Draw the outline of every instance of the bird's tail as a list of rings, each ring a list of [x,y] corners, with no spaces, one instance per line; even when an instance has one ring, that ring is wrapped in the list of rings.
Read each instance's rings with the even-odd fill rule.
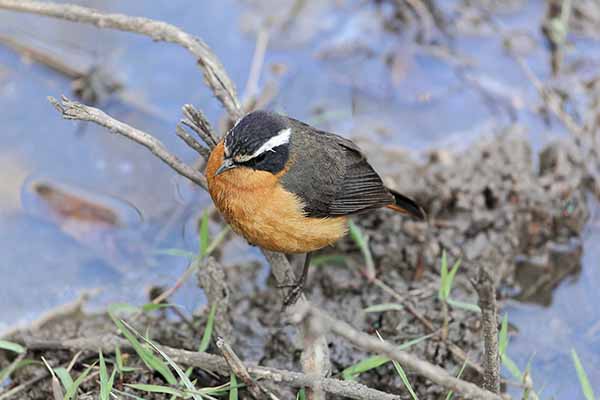
[[[386,207],[400,213],[410,215],[420,220],[426,219],[426,214],[422,208],[413,200],[393,190],[388,189],[394,197],[394,203]]]

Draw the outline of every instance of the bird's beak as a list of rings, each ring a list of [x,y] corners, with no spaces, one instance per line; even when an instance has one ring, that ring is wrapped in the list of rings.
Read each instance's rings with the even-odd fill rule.
[[[220,166],[216,171],[214,175],[215,176],[219,175],[228,170],[235,168],[236,166],[232,160],[228,158],[225,158]]]

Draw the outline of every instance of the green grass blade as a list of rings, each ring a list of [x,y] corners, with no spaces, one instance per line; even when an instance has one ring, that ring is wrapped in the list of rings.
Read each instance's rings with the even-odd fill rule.
[[[179,257],[183,257],[192,260],[196,258],[197,254],[194,253],[187,250],[175,248],[171,248],[167,249],[159,249],[153,252],[154,254],[161,255],[165,255]]]
[[[99,355],[100,367],[100,400],[109,400],[112,389],[114,382],[115,375],[117,371],[116,366],[109,377],[104,357],[102,352],[100,351]]]
[[[206,250],[206,255],[207,257],[223,242],[230,230],[230,226],[226,226],[226,227],[222,229],[212,241],[209,245]]]
[[[347,368],[342,371],[342,376],[344,380],[352,380],[358,375],[365,372],[378,367],[390,361],[390,359],[384,356],[376,355],[362,360],[355,364]],[[409,348],[414,345],[419,343],[433,336],[433,334],[429,334],[406,342],[398,346],[398,350],[404,350]]]
[[[100,382],[100,400],[107,400],[110,392],[110,390],[107,391],[108,379],[108,373],[105,361],[102,351],[99,351],[99,366],[100,372],[99,370]]]
[[[211,339],[214,326],[214,321],[216,313],[216,304],[212,304],[209,315],[205,329],[197,352],[205,352],[208,348],[210,344]]]
[[[178,307],[177,305],[171,304],[166,304],[160,303],[162,304],[147,303],[141,307],[141,311],[144,312],[150,312],[165,308],[171,308]]]
[[[147,367],[153,371],[156,371],[162,375],[169,384],[173,385],[177,384],[177,380],[167,365],[150,351],[141,345],[141,344],[127,327],[123,321],[118,319],[111,315],[111,317],[121,332],[130,343],[138,355]]]
[[[109,315],[114,320],[118,315],[123,314],[134,314],[139,312],[140,310],[139,308],[129,304],[125,303],[114,303],[109,305],[107,311]]]
[[[453,282],[459,267],[460,267],[462,260],[458,259],[453,266],[448,274],[447,278],[448,284],[448,289],[447,295],[449,295],[453,284]]]
[[[120,400],[123,398],[128,398],[136,400],[145,400],[144,398],[137,396],[131,393],[124,392],[117,389],[113,389],[113,392],[121,397],[116,398]]]
[[[188,389],[192,396],[194,400],[202,400],[202,396],[198,393],[195,387],[191,382],[188,377],[180,367],[165,353],[151,340],[142,336],[132,328],[128,326],[133,332],[141,338],[166,360],[171,367],[176,372],[184,386]],[[124,321],[123,324],[127,324]]]
[[[168,394],[173,395],[179,397],[183,397],[185,396],[184,392],[174,388],[168,386],[164,386],[149,384],[126,384],[126,386],[130,387],[136,390],[152,393]]]
[[[344,380],[352,380],[358,375],[385,364],[391,360],[387,357],[383,356],[375,355],[362,360],[355,364],[347,368],[342,371],[342,376]]]
[[[401,366],[398,362],[394,360],[393,363],[394,366],[404,385],[409,392],[413,400],[418,400],[418,398],[411,385],[405,372]]]
[[[393,360],[393,364],[396,371],[400,377],[404,385],[409,392],[413,400],[418,400],[417,396],[412,387],[405,372],[401,366],[397,361]],[[431,333],[430,335],[424,336],[407,342],[403,345],[408,347],[417,343],[433,335]],[[377,330],[376,332],[377,335],[382,342],[384,342],[384,340]]]
[[[23,359],[23,354],[14,360],[6,367],[0,370],[0,387],[3,382],[8,378],[16,371],[26,366],[40,363],[36,361],[31,359]]]
[[[447,258],[447,254],[445,250],[443,250],[441,260],[440,272],[441,280],[438,295],[438,299],[445,302],[449,293],[449,289],[447,289],[448,285],[448,275]]]
[[[73,386],[74,382],[71,376],[65,368],[61,367],[59,368],[54,369],[54,372],[59,379],[65,391],[69,390],[69,388]]]
[[[465,359],[457,375],[457,379],[460,379],[465,369],[467,364],[467,360]],[[446,400],[452,400],[454,393],[452,390],[450,390],[447,395],[445,399]]]
[[[586,372],[575,350],[576,349],[571,349],[571,353],[582,391],[586,399],[587,400],[595,400],[595,396],[593,390]]]
[[[230,378],[230,379],[229,400],[238,400],[238,394],[237,379],[235,375],[236,374],[231,373]]]
[[[511,374],[514,378],[521,382],[523,378],[523,375],[521,371],[514,361],[506,354],[504,354],[501,358],[503,364]]]
[[[22,346],[16,343],[4,340],[0,340],[0,350],[4,350],[12,352],[19,354],[21,354],[25,353],[26,349]]]
[[[401,304],[395,303],[384,303],[380,304],[374,305],[368,307],[363,310],[366,313],[382,312],[391,311],[400,311],[404,310],[404,308]]]
[[[297,394],[296,400],[306,400],[306,398],[305,389],[303,388],[299,390]]]
[[[97,363],[95,363],[91,365],[82,373],[81,373],[73,383],[66,391],[64,398],[64,400],[72,400],[76,398],[76,394],[79,387],[89,374],[95,365]]]
[[[119,346],[116,346],[115,351],[115,362],[116,368],[118,371],[120,375],[121,379],[124,372],[124,368],[125,368],[121,351]]]
[[[201,258],[206,257],[209,244],[209,217],[208,210],[205,209],[203,213],[199,230],[199,254]]]
[[[313,256],[311,259],[311,267],[316,267],[333,264],[340,265],[346,265],[346,257],[342,255],[336,254],[338,255],[327,255]]]
[[[353,240],[363,255],[365,261],[367,277],[370,279],[375,279],[375,267],[373,258],[368,243],[368,237],[364,235],[360,229],[354,222],[350,220],[348,224],[349,228],[350,235]]]
[[[481,313],[481,310],[478,305],[471,303],[455,300],[449,297],[446,300],[447,303],[452,306],[456,308],[458,308],[477,313]]]

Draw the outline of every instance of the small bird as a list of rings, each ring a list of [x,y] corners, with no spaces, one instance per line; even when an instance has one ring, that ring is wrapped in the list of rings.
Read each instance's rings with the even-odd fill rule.
[[[338,135],[320,130],[295,119],[267,111],[255,111],[243,116],[212,150],[205,172],[210,194],[216,206],[233,229],[253,244],[267,250],[286,253],[306,253],[302,275],[296,283],[288,286],[293,288],[284,301],[285,306],[294,303],[304,288],[312,252],[332,244],[347,233],[348,216],[383,207],[421,219],[426,218],[423,209],[413,200],[386,187],[356,144]]]

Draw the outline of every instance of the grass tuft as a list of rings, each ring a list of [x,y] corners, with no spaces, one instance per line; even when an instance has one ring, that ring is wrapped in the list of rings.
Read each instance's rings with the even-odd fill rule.
[[[576,349],[571,349],[571,353],[574,365],[577,373],[581,388],[586,400],[595,400],[596,398],[586,372],[575,350]]]
[[[22,354],[26,352],[26,349],[22,346],[16,343],[4,340],[0,340],[0,350],[4,350],[12,352],[19,354]]]

